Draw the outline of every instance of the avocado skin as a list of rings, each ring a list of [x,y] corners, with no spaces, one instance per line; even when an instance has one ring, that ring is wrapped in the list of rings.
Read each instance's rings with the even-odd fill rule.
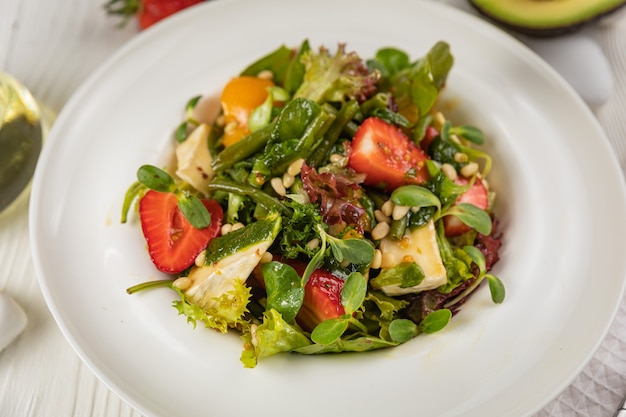
[[[593,22],[597,21],[626,7],[626,0],[610,8],[599,14],[588,17],[582,17],[580,21],[569,25],[548,27],[531,27],[522,25],[518,25],[509,21],[504,21],[491,13],[486,7],[477,5],[474,0],[468,0],[471,6],[482,15],[503,28],[533,37],[543,38],[554,37],[572,33]]]

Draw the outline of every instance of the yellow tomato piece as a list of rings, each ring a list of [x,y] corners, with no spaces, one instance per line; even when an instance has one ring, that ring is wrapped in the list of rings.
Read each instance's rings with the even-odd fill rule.
[[[248,126],[248,119],[252,111],[263,103],[266,99],[268,95],[267,88],[274,85],[271,80],[250,76],[239,76],[230,80],[223,89],[220,100],[225,120],[226,126],[223,138],[223,143],[226,147],[239,141],[243,137],[250,133]]]

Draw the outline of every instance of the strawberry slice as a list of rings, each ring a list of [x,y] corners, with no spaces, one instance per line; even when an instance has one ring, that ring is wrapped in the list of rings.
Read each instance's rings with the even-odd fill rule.
[[[303,303],[296,318],[297,322],[306,330],[311,331],[321,322],[333,318],[337,318],[344,314],[345,310],[341,303],[341,292],[345,281],[323,269],[316,269],[311,275],[305,287],[305,291]]]
[[[139,212],[143,234],[147,242],[149,254],[157,269],[163,272],[171,274],[179,273],[193,264],[195,259],[198,255],[219,232],[222,224],[223,216],[223,210],[217,201],[205,199],[201,200],[211,215],[211,223],[208,227],[201,229],[194,228],[184,216],[178,207],[178,203],[176,195],[172,193],[165,193],[149,190],[141,199],[139,203]]]
[[[486,210],[488,206],[488,193],[486,188],[480,178],[476,178],[474,184],[464,193],[457,198],[455,204],[464,203],[469,203],[481,209]],[[470,227],[465,224],[455,216],[445,216],[443,220],[444,224],[445,235],[449,237],[460,235],[470,230]],[[458,177],[454,182],[458,185],[466,185],[469,181],[462,177]]]
[[[366,174],[365,184],[371,186],[380,186],[388,190],[392,190],[402,185],[409,184],[423,184],[428,178],[428,172],[424,162],[428,159],[427,155],[416,145],[397,127],[381,119],[374,117],[370,117],[363,122],[355,134],[350,146],[348,166],[358,172]]]

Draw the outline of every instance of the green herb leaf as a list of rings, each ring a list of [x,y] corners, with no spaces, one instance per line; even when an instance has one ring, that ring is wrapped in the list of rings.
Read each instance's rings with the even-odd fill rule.
[[[405,185],[400,187],[399,187],[392,192],[391,197],[392,202],[397,205],[422,208],[423,207],[435,206],[439,210],[441,207],[441,203],[438,197],[427,188],[415,185]]]
[[[394,319],[389,325],[389,334],[393,342],[402,343],[406,342],[414,337],[419,333],[419,329],[417,325],[412,321],[407,319]]]
[[[450,320],[452,316],[452,312],[448,309],[441,309],[433,312],[429,314],[423,319],[419,325],[419,329],[424,333],[430,334],[438,331],[446,327]]]
[[[127,219],[128,213],[132,204],[132,203],[145,188],[144,185],[137,181],[130,186],[127,191],[125,195],[122,207],[121,214],[121,223],[126,223]]]
[[[265,284],[267,295],[267,301],[266,310],[274,309],[280,313],[285,321],[289,322],[295,318],[302,304],[304,297],[304,288],[301,284],[301,278],[292,266],[279,262],[273,261],[262,265],[261,269]]]
[[[371,286],[376,289],[380,289],[389,286],[398,286],[401,288],[409,288],[420,284],[425,276],[424,272],[420,266],[414,262],[402,262],[392,267],[383,269],[380,274],[370,281]]]
[[[311,275],[322,263],[325,255],[326,249],[326,240],[327,234],[324,230],[321,224],[318,224],[318,229],[320,233],[321,241],[319,249],[311,259],[307,265],[303,274],[302,279],[302,286],[304,287]]]
[[[484,274],[486,270],[486,266],[485,259],[483,253],[479,249],[474,246],[467,245],[462,249],[469,255],[472,260],[479,268],[480,274]]]
[[[208,227],[211,223],[211,217],[209,212],[202,202],[195,196],[186,193],[178,195],[178,206],[182,213],[192,226],[197,229],[202,229]]]
[[[409,66],[410,60],[409,56],[405,52],[395,48],[381,48],[376,52],[375,59],[381,65],[377,67],[382,71],[384,77],[388,77]]]
[[[492,222],[488,213],[472,204],[468,203],[460,203],[450,208],[444,215],[454,215],[464,223],[482,234],[487,236],[491,234]]]
[[[349,326],[349,319],[337,318],[335,319],[328,319],[318,324],[313,330],[311,334],[311,339],[316,343],[325,345],[333,343],[342,336]]]
[[[324,232],[328,242],[330,244],[333,255],[338,262],[346,261],[350,263],[359,265],[364,264],[369,264],[373,259],[375,250],[372,244],[368,240],[356,238],[340,239],[329,235]]]
[[[161,169],[151,165],[142,165],[137,172],[137,177],[140,182],[150,189],[161,192],[171,192],[175,190],[175,183],[172,177],[168,173]]]
[[[341,295],[342,304],[346,314],[350,315],[362,306],[367,290],[367,281],[361,273],[357,272],[354,272],[349,275],[344,284]]]
[[[506,294],[505,287],[501,280],[497,277],[491,274],[486,274],[485,277],[488,281],[490,291],[492,300],[494,303],[499,304],[503,302]]]

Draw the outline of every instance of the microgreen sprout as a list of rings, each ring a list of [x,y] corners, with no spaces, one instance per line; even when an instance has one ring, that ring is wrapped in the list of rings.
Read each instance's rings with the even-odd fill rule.
[[[195,119],[194,110],[197,104],[202,97],[203,96],[197,95],[199,96],[192,97],[187,103],[185,107],[184,117],[184,121],[179,124],[174,133],[176,140],[180,143],[185,141],[190,128],[193,128],[199,124],[197,120]]]
[[[125,222],[127,218],[127,212],[132,202],[141,192],[147,188],[158,192],[175,194],[177,198],[179,208],[184,216],[194,228],[201,229],[207,227],[211,224],[211,219],[210,214],[202,202],[194,195],[185,190],[179,189],[174,180],[168,173],[161,169],[151,165],[143,165],[138,169],[137,174],[138,182],[134,183],[127,191],[123,206],[122,218],[122,222]]]
[[[363,303],[367,290],[367,282],[364,276],[358,272],[352,272],[346,280],[341,293],[341,300],[345,313],[339,317],[323,321],[314,328],[311,334],[311,340],[319,344],[330,344],[334,342],[342,336],[351,324],[367,333],[367,329],[358,320],[353,317],[353,313],[357,311]]]
[[[438,213],[441,209],[441,203],[438,197],[428,189],[417,185],[405,185],[397,188],[391,193],[391,201],[396,205],[420,208],[433,206],[437,208]]]
[[[303,282],[306,283],[311,274],[322,264],[326,251],[326,243],[330,246],[333,257],[339,262],[346,262],[359,265],[370,264],[374,257],[374,246],[368,241],[363,239],[355,238],[340,239],[328,234],[320,224],[318,224],[318,229],[321,241],[320,247],[308,264],[303,275]]]
[[[464,223],[474,229],[478,232],[486,236],[491,234],[492,226],[492,222],[491,218],[487,212],[470,203],[458,203],[443,213],[443,215],[453,215],[455,216]]]
[[[506,293],[504,285],[500,279],[496,276],[487,272],[485,258],[481,251],[477,248],[473,246],[465,246],[463,249],[476,265],[479,270],[478,276],[472,285],[459,294],[459,295],[447,303],[444,307],[448,308],[460,301],[476,289],[484,279],[488,280],[492,301],[498,305],[504,301]]]

